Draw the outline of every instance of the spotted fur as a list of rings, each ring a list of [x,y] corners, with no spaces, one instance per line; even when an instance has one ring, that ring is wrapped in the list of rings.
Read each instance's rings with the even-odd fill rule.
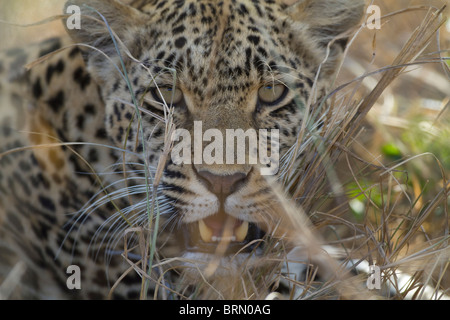
[[[255,167],[249,164],[223,165],[176,165],[169,159],[165,166],[161,181],[156,190],[145,180],[154,175],[164,149],[166,126],[162,120],[169,110],[154,102],[153,89],[175,85],[183,94],[183,100],[172,107],[175,127],[193,132],[193,121],[202,121],[203,129],[278,129],[280,133],[280,149],[282,156],[294,145],[314,86],[317,101],[326,94],[345,45],[346,34],[361,18],[363,1],[335,0],[331,1],[247,0],[214,1],[210,0],[136,0],[124,4],[118,1],[89,1],[89,7],[84,6],[84,0],[70,0],[66,5],[80,5],[83,14],[81,30],[68,30],[69,38],[50,39],[26,50],[8,50],[0,61],[1,88],[0,151],[0,217],[3,244],[28,265],[22,295],[49,298],[106,298],[110,287],[130,266],[121,256],[123,235],[132,227],[148,227],[148,202],[153,191],[157,196],[161,217],[161,235],[158,239],[159,258],[180,256],[210,259],[202,252],[184,252],[175,233],[185,226],[223,211],[239,220],[263,224],[271,220],[263,208],[274,199],[270,187]],[[224,200],[215,195],[207,181],[198,175],[203,172],[222,177],[241,173],[246,177]],[[113,298],[138,298],[140,289],[140,281],[133,271],[124,278],[114,292]],[[285,95],[273,104],[262,103],[257,92],[262,86],[278,84],[286,88]],[[83,290],[68,290],[66,268],[72,264],[82,266]],[[22,68],[24,64],[63,48],[26,71]],[[115,46],[103,19],[119,38]],[[124,81],[123,61],[129,83]],[[140,108],[136,114],[136,102]]]

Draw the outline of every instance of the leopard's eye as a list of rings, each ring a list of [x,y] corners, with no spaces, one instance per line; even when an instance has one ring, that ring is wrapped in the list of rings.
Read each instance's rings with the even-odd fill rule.
[[[286,95],[288,90],[287,87],[281,84],[276,84],[274,85],[265,85],[260,88],[258,92],[258,96],[261,103],[268,105],[274,105],[280,102]]]
[[[176,105],[183,101],[183,93],[180,89],[169,86],[160,86],[160,87],[152,89],[152,94],[155,99],[159,102],[161,103],[165,103],[170,106],[171,104]]]

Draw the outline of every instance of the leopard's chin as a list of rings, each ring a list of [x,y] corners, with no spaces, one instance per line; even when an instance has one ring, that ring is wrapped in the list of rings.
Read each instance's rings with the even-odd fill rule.
[[[184,274],[188,276],[191,280],[230,277],[237,277],[242,274],[244,270],[250,269],[258,265],[257,261],[259,260],[257,250],[253,252],[238,253],[234,255],[228,255],[220,256],[214,253],[185,251],[180,260],[182,261],[183,269]]]

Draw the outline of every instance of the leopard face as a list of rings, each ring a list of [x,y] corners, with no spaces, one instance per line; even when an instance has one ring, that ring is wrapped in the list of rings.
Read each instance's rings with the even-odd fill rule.
[[[131,169],[130,177],[141,181],[146,168],[161,169],[163,164],[163,173],[159,185],[160,199],[169,205],[167,220],[176,226],[171,228],[184,235],[183,250],[185,256],[208,261],[225,242],[221,255],[227,256],[251,250],[276,222],[267,209],[274,201],[270,180],[261,174],[261,164],[249,164],[249,150],[244,150],[246,162],[236,163],[196,161],[195,148],[201,152],[209,145],[205,141],[189,149],[191,162],[175,163],[170,155],[170,142],[175,143],[168,121],[173,121],[174,128],[183,130],[194,138],[197,123],[201,125],[201,135],[209,130],[226,135],[227,129],[258,132],[276,130],[279,140],[275,150],[267,150],[270,158],[277,154],[281,159],[294,146],[312,94],[319,100],[325,94],[345,41],[328,42],[351,27],[360,18],[361,2],[333,1],[334,7],[324,1],[168,1],[135,1],[129,7],[116,1],[94,1],[92,5],[102,16],[82,6],[82,0],[67,2],[81,6],[83,14],[106,20],[120,40],[116,46],[111,39],[111,35],[101,22],[85,19],[81,30],[68,30],[75,40],[93,45],[109,55],[110,61],[97,51],[86,50],[89,71],[99,83],[106,110],[105,124],[108,135],[117,147],[128,151],[118,154]],[[275,177],[282,163],[271,172]],[[221,149],[226,152],[227,148],[223,142]],[[343,19],[331,18],[336,14]],[[167,156],[161,164],[162,154]]]

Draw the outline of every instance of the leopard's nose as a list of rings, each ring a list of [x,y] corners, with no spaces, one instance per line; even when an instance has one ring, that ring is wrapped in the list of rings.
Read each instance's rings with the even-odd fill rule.
[[[245,183],[247,175],[243,173],[236,173],[229,175],[217,175],[212,173],[208,171],[199,171],[198,174],[201,181],[205,184],[209,191],[221,198],[221,197],[225,198],[231,194],[239,190]]]

